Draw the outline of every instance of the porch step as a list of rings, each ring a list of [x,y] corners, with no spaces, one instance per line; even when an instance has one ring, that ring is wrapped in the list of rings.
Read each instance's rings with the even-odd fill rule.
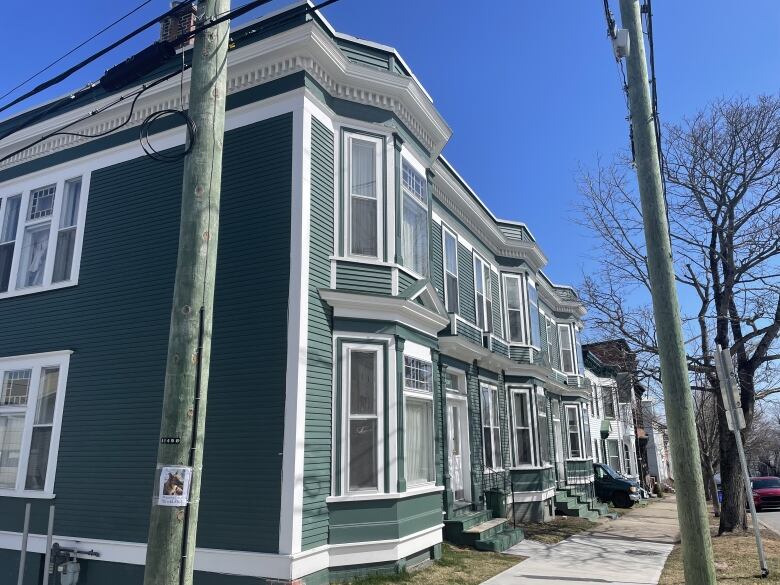
[[[479,550],[497,552],[501,552],[505,551],[522,540],[525,536],[521,528],[506,528],[489,539],[480,539],[475,542],[474,547]]]
[[[599,518],[601,514],[597,511],[591,510],[589,501],[581,502],[579,496],[570,496],[568,491],[564,490],[559,490],[555,492],[554,500],[556,511],[564,515],[585,518],[593,521]]]
[[[453,506],[452,513],[450,517],[455,518],[467,515],[473,512],[472,508],[472,504],[467,502],[456,502]]]
[[[487,521],[492,519],[492,512],[488,510],[483,510],[479,511],[471,511],[462,513],[452,518],[444,519],[444,538],[450,542],[457,544],[466,544],[463,540],[463,536],[464,532]]]
[[[462,546],[476,546],[476,542],[481,540],[486,541],[495,536],[503,530],[507,522],[504,518],[494,519],[490,519],[462,531],[451,539],[449,539]]]

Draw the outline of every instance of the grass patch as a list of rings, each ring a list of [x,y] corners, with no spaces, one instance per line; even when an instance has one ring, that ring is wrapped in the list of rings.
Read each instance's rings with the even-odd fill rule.
[[[413,585],[477,585],[524,560],[523,557],[459,548],[444,543],[442,553],[442,558],[424,569],[410,573],[406,572],[397,575],[379,576],[372,576],[352,581],[352,585],[376,585],[396,583],[405,583]]]
[[[762,538],[770,574],[768,579],[760,579],[759,563],[754,534],[751,530],[744,533],[717,535],[717,519],[710,515],[713,549],[717,581],[728,585],[780,584],[780,537],[770,531],[762,530]],[[676,545],[667,560],[659,585],[685,585],[681,546]]]
[[[563,516],[557,516],[553,520],[543,523],[523,524],[522,527],[526,539],[528,539],[547,544],[555,544],[560,542],[571,536],[593,528],[596,524],[587,519],[583,518]]]

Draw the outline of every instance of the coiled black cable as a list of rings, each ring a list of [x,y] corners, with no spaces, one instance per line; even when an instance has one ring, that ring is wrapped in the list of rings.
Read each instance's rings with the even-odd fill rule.
[[[174,109],[163,109],[149,115],[143,122],[140,127],[139,138],[140,143],[146,155],[155,160],[168,163],[175,162],[186,156],[192,150],[197,134],[197,128],[195,123],[186,111]],[[152,145],[150,140],[151,128],[154,123],[160,119],[170,115],[180,116],[184,121],[187,133],[184,150],[170,153],[166,153],[156,150]]]

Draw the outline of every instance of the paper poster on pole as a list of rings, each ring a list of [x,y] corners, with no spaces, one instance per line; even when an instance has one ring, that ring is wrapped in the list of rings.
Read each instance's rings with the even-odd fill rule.
[[[159,466],[158,485],[157,505],[172,507],[183,507],[188,504],[192,477],[192,468],[185,466]]]

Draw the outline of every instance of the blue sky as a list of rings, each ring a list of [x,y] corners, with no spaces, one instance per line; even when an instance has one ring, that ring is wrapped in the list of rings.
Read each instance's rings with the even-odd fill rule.
[[[598,155],[608,158],[628,145],[626,112],[615,65],[606,36],[602,3],[597,0],[565,0],[558,2],[532,2],[525,0],[341,0],[323,13],[342,32],[396,47],[431,95],[455,133],[443,153],[498,216],[526,222],[551,261],[546,272],[557,282],[576,284],[591,264],[589,230],[572,222],[578,197],[575,181],[578,166],[592,167]],[[665,121],[680,120],[719,96],[777,93],[780,88],[780,1],[687,0],[683,1],[655,0],[655,42],[661,118]],[[81,0],[68,8],[59,0],[41,0],[34,4],[12,3],[4,7],[6,25],[3,36],[1,94],[142,1]],[[120,48],[43,96],[59,96],[100,76],[101,72],[154,40],[155,33],[149,33]],[[154,0],[136,14],[47,73],[57,72],[168,8],[166,0]],[[289,2],[276,0],[253,14],[253,18]],[[613,11],[618,14],[618,0],[611,0]],[[35,28],[23,24],[34,17]],[[233,0],[234,8],[245,1]]]

